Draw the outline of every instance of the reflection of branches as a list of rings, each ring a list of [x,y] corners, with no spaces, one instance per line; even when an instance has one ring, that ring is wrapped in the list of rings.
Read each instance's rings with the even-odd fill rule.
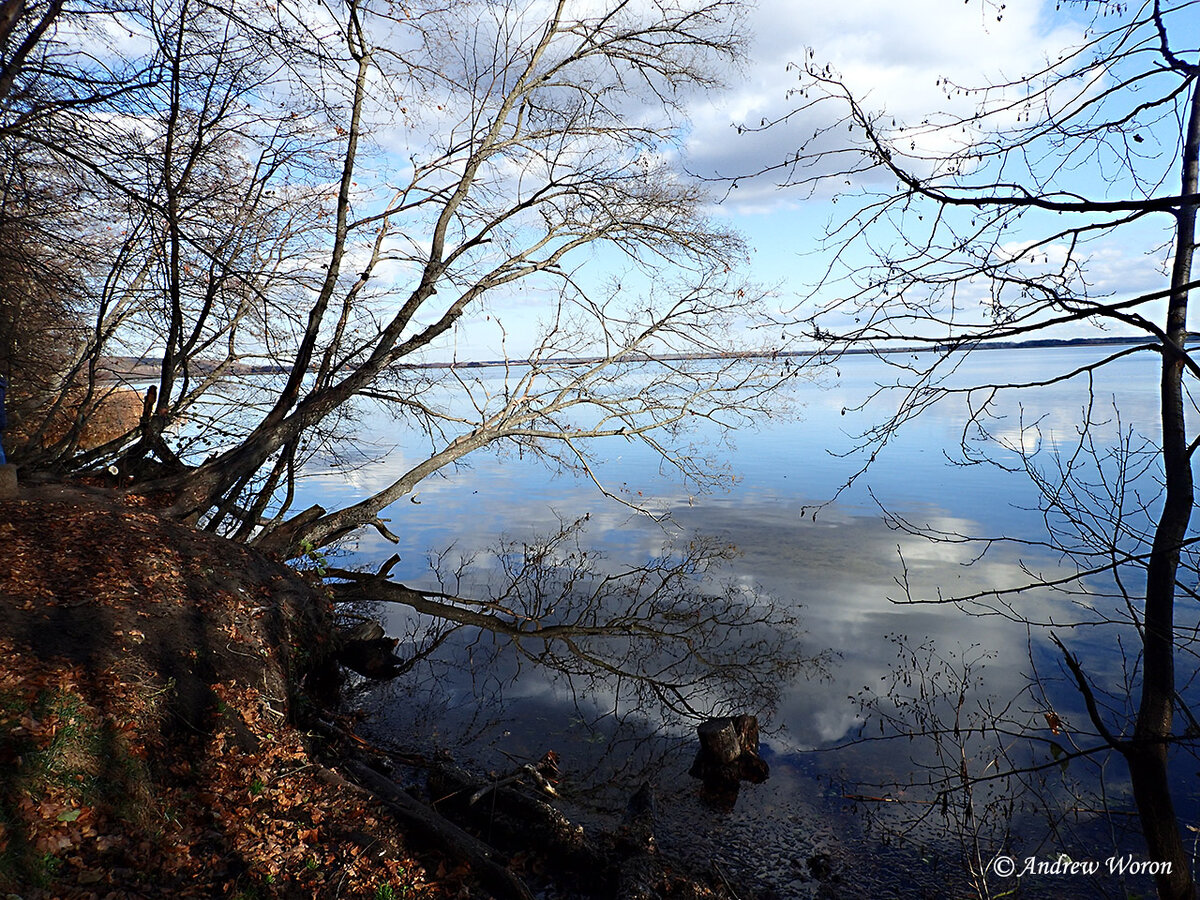
[[[799,373],[763,357],[748,358],[723,352],[708,331],[719,323],[733,329],[740,315],[751,315],[758,300],[745,296],[730,300],[726,274],[711,273],[698,285],[655,291],[640,313],[621,312],[616,294],[593,311],[594,297],[560,297],[554,317],[527,360],[500,363],[483,379],[469,367],[453,367],[435,384],[426,370],[398,366],[387,370],[384,387],[371,390],[388,412],[418,427],[427,442],[425,454],[388,484],[351,506],[330,513],[313,506],[308,517],[259,535],[256,542],[286,550],[302,531],[311,543],[327,544],[366,522],[376,525],[384,508],[414,491],[423,479],[489,445],[513,449],[594,479],[608,496],[620,495],[598,478],[589,455],[596,440],[622,438],[645,445],[682,478],[703,485],[718,482],[723,466],[688,440],[691,428],[704,421],[725,430],[783,410],[775,389]],[[608,348],[604,356],[593,355],[599,345]]]
[[[1107,812],[1105,798],[1088,789],[1089,778],[1079,768],[1100,772],[1110,744],[1076,727],[1067,712],[1050,705],[1032,683],[1016,696],[1000,703],[986,693],[987,668],[997,657],[977,645],[943,653],[932,640],[913,642],[905,635],[890,635],[897,648],[897,665],[878,690],[864,689],[856,696],[865,721],[858,735],[842,748],[852,754],[880,741],[901,748],[915,769],[906,775],[894,764],[878,782],[858,770],[851,796],[883,832],[918,844],[954,836],[965,853],[973,891],[979,897],[993,897],[988,865],[997,853],[1022,854],[1035,851],[1048,836],[1028,823],[1039,819],[1049,826],[1055,852],[1072,847],[1069,832],[1080,826],[1085,832],[1091,816]],[[1095,844],[1084,833],[1079,846],[1094,851]]]
[[[1124,756],[1150,858],[1167,862],[1155,884],[1162,897],[1191,898],[1195,888],[1168,777],[1168,748],[1190,739],[1174,725],[1179,701],[1176,659],[1199,635],[1191,607],[1177,602],[1196,593],[1193,458],[1200,441],[1188,426],[1188,380],[1200,377],[1200,364],[1188,353],[1188,302],[1197,285],[1192,266],[1200,201],[1200,106],[1193,2],[1156,0],[1138,5],[1102,4],[1076,41],[1032,72],[966,87],[938,79],[946,99],[911,123],[872,109],[833,67],[819,63],[811,49],[797,67],[796,108],[790,116],[760,128],[797,127],[795,150],[759,173],[811,192],[837,178],[850,186],[825,232],[826,262],[810,288],[799,325],[834,349],[868,346],[897,374],[867,400],[897,400],[854,449],[867,457],[856,479],[900,430],[937,403],[957,396],[966,408],[959,462],[1026,474],[1036,488],[1044,540],[1030,540],[1022,534],[983,537],[973,563],[1004,548],[1058,560],[1048,575],[1020,558],[1021,582],[953,599],[931,588],[927,595],[1019,621],[1028,627],[1034,690],[1049,694],[1036,665],[1040,654],[1053,654],[1071,696],[1103,744]],[[1048,345],[1112,326],[1135,330],[1129,350],[1105,351],[1083,366],[1047,360],[1051,376],[970,380],[964,368],[972,350],[1038,334]],[[1094,377],[1121,359],[1144,356],[1156,349],[1157,412],[1140,428],[1097,413]],[[1077,382],[1084,397],[1061,445],[1043,446],[1042,419],[1020,417],[1020,432],[1006,440],[997,428],[1009,390],[1035,396],[1046,387]],[[934,682],[971,670],[971,661],[905,658],[904,669],[941,707],[921,701],[897,708],[921,722],[951,723],[960,735],[960,696]],[[1041,624],[1054,624],[1061,596],[1082,616],[1075,626],[1116,626],[1117,650],[1079,656],[1038,632]],[[970,797],[977,782],[960,772],[961,755],[945,750],[945,730],[935,730],[936,778]],[[1146,246],[1158,287],[1147,291],[1130,272],[1110,278],[1102,261],[1108,252],[1137,266],[1131,240]],[[897,530],[929,540],[967,544],[971,538],[889,517]],[[1045,761],[1013,759],[999,746],[996,755],[1017,774]],[[1157,220],[1170,238],[1153,246],[1142,231]],[[1127,656],[1121,636],[1137,635],[1140,652]],[[1038,719],[1009,721],[1016,731],[1037,731]],[[898,580],[909,600],[914,598],[907,567]],[[1106,678],[1105,663],[1120,656],[1121,672]],[[1051,766],[1064,755],[1055,741]]]
[[[629,697],[642,715],[652,717],[645,701],[673,716],[691,717],[736,709],[769,710],[787,676],[802,668],[818,670],[823,659],[804,659],[799,652],[794,618],[761,593],[718,580],[719,567],[735,552],[729,545],[699,537],[637,565],[615,566],[582,544],[586,517],[563,526],[555,535],[526,542],[505,541],[496,549],[490,568],[473,557],[448,568],[446,553],[434,563],[445,590],[415,589],[386,579],[389,566],[374,574],[332,570],[327,574],[341,580],[333,587],[339,600],[400,603],[423,615],[469,627],[504,639],[517,658],[569,677],[574,688]],[[482,586],[487,600],[462,597],[464,585],[478,581],[480,566],[484,571]]]

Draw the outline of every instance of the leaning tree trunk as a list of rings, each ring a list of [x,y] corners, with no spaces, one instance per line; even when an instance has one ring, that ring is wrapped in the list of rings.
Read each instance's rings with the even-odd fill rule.
[[[1167,759],[1169,742],[1172,736],[1175,689],[1174,668],[1174,604],[1177,569],[1194,501],[1194,489],[1186,427],[1183,385],[1188,289],[1196,230],[1196,203],[1185,200],[1177,211],[1175,255],[1162,358],[1161,399],[1163,458],[1166,489],[1163,508],[1155,532],[1147,572],[1144,620],[1142,692],[1132,744],[1125,750],[1135,799],[1150,860],[1168,863],[1170,871],[1155,875],[1159,897],[1192,900],[1196,894],[1188,858],[1173,807]],[[1200,93],[1193,82],[1190,110],[1186,126],[1182,172],[1182,197],[1195,197],[1199,183],[1197,158],[1200,153]]]

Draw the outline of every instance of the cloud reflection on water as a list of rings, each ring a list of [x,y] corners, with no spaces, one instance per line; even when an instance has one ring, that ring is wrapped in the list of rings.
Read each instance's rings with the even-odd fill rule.
[[[834,650],[840,655],[825,677],[787,684],[765,736],[777,772],[769,792],[744,791],[743,803],[763,816],[786,817],[810,801],[814,774],[833,774],[850,764],[859,775],[903,777],[917,748],[884,742],[856,747],[852,755],[804,752],[845,742],[857,735],[863,716],[852,695],[885,689],[896,671],[900,634],[956,659],[978,645],[992,654],[984,664],[985,694],[1003,699],[1022,697],[1020,712],[1036,724],[1043,712],[1037,694],[1026,693],[1032,662],[1046,675],[1055,710],[1066,720],[1084,721],[1077,694],[1059,669],[1059,660],[987,598],[969,607],[900,604],[904,572],[914,598],[966,595],[1028,583],[1032,569],[1046,576],[1065,572],[1061,558],[1040,548],[996,545],[980,559],[977,544],[934,542],[889,527],[878,504],[922,527],[948,534],[1040,536],[1044,525],[1036,493],[1024,473],[948,465],[962,433],[962,411],[950,403],[936,407],[892,442],[860,482],[823,507],[860,462],[837,455],[853,446],[853,435],[874,413],[841,414],[890,373],[871,359],[841,360],[843,382],[835,388],[799,387],[803,419],[769,423],[736,434],[732,462],[740,480],[727,492],[700,496],[659,474],[656,460],[635,446],[616,441],[596,469],[611,484],[627,483],[673,514],[668,530],[600,497],[593,487],[516,456],[478,455],[468,467],[447,471],[421,485],[418,505],[403,499],[385,514],[404,541],[398,549],[372,532],[359,537],[353,560],[371,566],[400,550],[395,576],[411,585],[433,587],[425,553],[452,545],[466,555],[494,544],[499,534],[517,540],[588,513],[588,538],[616,564],[641,562],[660,553],[665,539],[682,534],[716,535],[740,548],[724,576],[800,611],[806,651]],[[560,679],[514,663],[511,655],[485,642],[473,646],[470,661],[443,667],[445,727],[457,721],[485,764],[544,745],[573,746],[577,766],[619,765],[618,733],[585,728],[580,707],[599,717],[620,699],[600,685],[581,699]],[[1063,385],[1035,396],[1005,398],[991,433],[1014,439],[1037,420],[1043,451],[1071,445],[1088,395],[1079,385]],[[1086,350],[980,354],[976,367],[955,377],[998,380],[1014,370],[1029,378],[1085,360]],[[1154,424],[1153,378],[1142,387],[1140,361],[1125,361],[1107,384],[1093,387],[1102,406],[1115,392],[1125,421]],[[1018,598],[1016,610],[1056,623],[1103,619],[1112,601],[1099,595],[1068,597],[1038,591]],[[1119,685],[1125,662],[1113,649],[1111,628],[1062,630],[1062,634],[1098,678]],[[388,483],[412,462],[398,453],[350,475],[357,485]],[[309,486],[314,496],[341,489],[332,475]],[[441,730],[435,739],[456,746],[459,736]],[[418,712],[428,725],[435,713]]]
[[[912,594],[922,598],[968,594],[1028,582],[1023,566],[1054,572],[1059,560],[1026,549],[1022,557],[998,547],[977,561],[978,548],[966,543],[932,543],[887,527],[874,503],[876,497],[913,522],[953,535],[1023,533],[1042,526],[1027,479],[984,466],[949,467],[943,452],[952,452],[961,433],[960,413],[949,403],[937,407],[891,444],[858,486],[812,516],[810,506],[827,500],[858,463],[837,455],[853,446],[853,435],[873,412],[844,416],[841,411],[896,374],[870,358],[849,358],[838,364],[844,380],[831,390],[804,384],[797,388],[802,420],[771,422],[735,435],[733,466],[741,481],[727,493],[701,496],[659,474],[656,460],[639,446],[617,441],[595,468],[611,485],[626,483],[672,513],[675,531],[720,535],[742,550],[726,575],[802,610],[808,646],[842,654],[830,681],[789,687],[777,722],[785,729],[771,739],[783,747],[806,747],[844,739],[858,722],[846,692],[880,680],[890,664],[889,634],[919,634],[953,647],[984,642],[1006,662],[991,677],[995,693],[1018,692],[1028,651],[1025,629],[996,617],[967,616],[952,606],[898,604],[903,557]],[[361,534],[352,557],[361,564],[377,564],[399,549],[402,556],[395,577],[416,586],[433,586],[425,554],[452,545],[465,556],[493,544],[499,534],[518,539],[588,513],[590,539],[618,562],[657,556],[670,532],[599,496],[591,486],[514,455],[481,455],[422,483],[415,503],[403,499],[385,513],[405,542],[397,549],[373,532]],[[394,423],[374,421],[366,429],[380,435],[376,447],[394,441],[391,454],[344,475],[319,478],[309,490],[339,494],[387,484],[412,464],[423,438],[398,432]],[[1080,398],[1064,385],[1024,412],[1008,400],[995,429],[1002,434],[1024,415],[1038,419],[1043,434],[1068,434],[1081,406]],[[1019,368],[1011,353],[983,353],[954,377],[994,381]],[[1079,357],[1062,350],[1030,352],[1028,369],[1070,367]],[[1123,409],[1136,420],[1138,398],[1124,397]],[[1053,609],[1035,598],[1022,602]]]

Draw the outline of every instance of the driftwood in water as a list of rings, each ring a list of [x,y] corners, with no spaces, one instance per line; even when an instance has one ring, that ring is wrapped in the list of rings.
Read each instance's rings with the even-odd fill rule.
[[[429,807],[413,798],[394,783],[363,763],[351,760],[343,764],[356,781],[385,803],[389,810],[405,823],[467,863],[493,895],[504,900],[533,900],[533,896],[525,884],[504,865],[495,849],[471,835]]]
[[[342,629],[337,636],[338,642],[343,644],[361,641],[379,639],[385,637],[385,630],[379,622],[369,619],[365,619],[351,628]]]
[[[364,676],[379,679],[394,678],[411,670],[416,664],[432,655],[455,629],[451,627],[435,630],[421,644],[410,648],[410,653],[405,659],[394,653],[399,642],[396,638],[387,637],[382,626],[378,622],[367,620],[351,629],[341,631],[336,637],[334,657],[337,662]]]
[[[572,822],[558,810],[536,797],[505,784],[482,780],[449,763],[435,763],[429,769],[428,784],[436,809],[485,829],[490,839],[515,850],[536,846],[567,866],[593,871],[603,870],[608,862],[604,851],[580,826]]]
[[[769,777],[769,765],[758,755],[759,737],[757,718],[751,714],[708,719],[697,727],[700,748],[689,772],[691,776],[701,779],[710,798],[730,806],[736,798],[741,781],[763,783]]]
[[[483,831],[490,841],[517,851],[533,847],[564,871],[587,874],[587,881],[578,887],[588,894],[622,900],[657,900],[663,895],[659,888],[666,882],[655,838],[655,800],[650,784],[643,784],[630,800],[622,826],[615,835],[593,835],[538,798],[504,784],[481,781],[456,766],[436,763],[429,771],[429,788],[438,798],[436,808],[450,816],[464,817]]]

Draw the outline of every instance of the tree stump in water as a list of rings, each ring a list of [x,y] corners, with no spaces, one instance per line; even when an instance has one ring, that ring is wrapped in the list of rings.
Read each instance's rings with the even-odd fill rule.
[[[697,727],[700,749],[689,771],[691,776],[701,779],[708,798],[722,806],[733,807],[742,780],[760,784],[769,777],[769,765],[758,755],[759,737],[757,717],[750,715],[708,719]]]

